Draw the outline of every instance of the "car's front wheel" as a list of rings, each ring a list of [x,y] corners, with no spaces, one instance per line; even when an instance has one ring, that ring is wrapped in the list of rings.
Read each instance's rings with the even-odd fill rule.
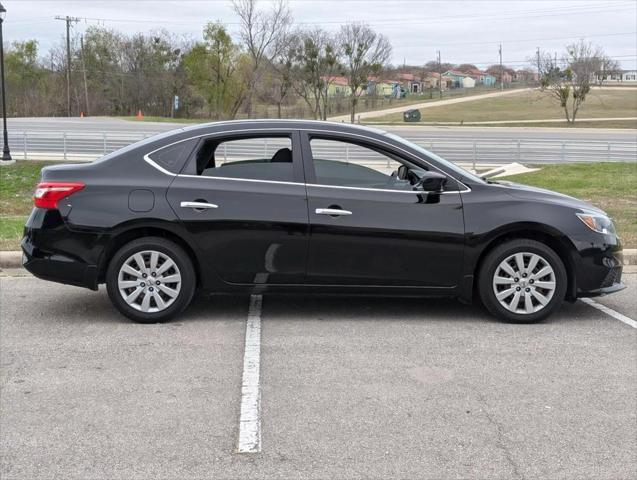
[[[106,277],[107,291],[112,302],[121,313],[135,321],[143,323],[154,323],[168,320],[182,311],[189,305],[194,294],[196,282],[194,269],[190,258],[180,246],[173,242],[160,237],[147,237],[132,241],[118,250],[110,261]]]
[[[559,308],[565,296],[567,285],[567,275],[564,265],[556,253],[543,243],[528,239],[515,239],[499,245],[486,255],[480,271],[478,288],[482,302],[491,313],[502,320],[521,323],[528,323],[540,321]]]

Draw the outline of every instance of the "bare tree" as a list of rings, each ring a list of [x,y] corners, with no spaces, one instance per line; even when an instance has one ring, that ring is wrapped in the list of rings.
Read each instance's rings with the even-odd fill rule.
[[[599,60],[599,66],[596,75],[597,85],[602,86],[604,81],[608,79],[612,75],[621,72],[620,63],[604,54],[602,54]]]
[[[233,9],[239,18],[241,39],[247,50],[252,60],[251,73],[246,103],[248,118],[252,117],[254,93],[261,76],[265,64],[270,64],[280,53],[285,46],[289,28],[292,22],[292,17],[286,0],[275,0],[270,10],[265,12],[257,8],[257,0],[232,0]]]
[[[327,119],[328,93],[329,89],[339,68],[339,60],[334,38],[317,26],[316,28],[305,31],[300,34],[292,71],[294,76],[293,88],[296,92],[307,104],[312,112],[315,119]]]
[[[293,67],[297,51],[297,46],[300,40],[298,33],[291,33],[288,37],[285,45],[272,65],[276,75],[274,80],[273,91],[273,99],[277,107],[277,117],[282,118],[282,105],[293,88],[294,78]]]
[[[600,48],[581,40],[579,42],[568,45],[559,65],[549,53],[540,57],[541,89],[559,102],[564,111],[567,122],[574,123],[578,112],[590,91],[604,54]]]
[[[368,83],[368,76],[378,74],[391,56],[392,49],[391,45],[386,37],[373,31],[369,26],[363,23],[351,23],[342,26],[340,32],[341,48],[346,76],[347,76],[350,90],[350,114],[351,122],[354,123],[357,103],[363,87]]]
[[[449,70],[452,70],[456,68],[454,64],[450,63],[443,62],[439,64],[437,60],[432,60],[427,62],[423,68],[428,72],[434,72],[438,73],[440,71],[445,72]]]

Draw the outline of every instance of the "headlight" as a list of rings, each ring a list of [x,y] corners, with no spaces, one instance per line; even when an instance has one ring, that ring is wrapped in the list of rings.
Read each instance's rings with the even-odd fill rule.
[[[604,234],[610,234],[615,235],[616,233],[615,227],[612,221],[608,216],[599,213],[587,212],[582,213],[576,213],[577,217],[588,227],[592,230]]]

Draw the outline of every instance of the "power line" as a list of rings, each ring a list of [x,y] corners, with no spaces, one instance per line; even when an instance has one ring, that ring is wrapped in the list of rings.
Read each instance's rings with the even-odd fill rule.
[[[602,37],[637,35],[637,31],[631,32],[608,33],[596,34],[591,34],[575,35],[560,37],[541,37],[521,39],[514,40],[510,39],[506,39],[506,44],[533,42],[542,41],[575,39],[584,38],[584,39]],[[461,42],[445,43],[445,46],[481,45],[496,45],[503,42],[499,40],[497,41],[473,42]],[[391,44],[395,47],[400,47],[413,46],[413,42],[409,44]]]
[[[613,4],[607,3],[596,5],[573,7],[569,6],[546,9],[478,15],[458,15],[431,17],[425,20],[416,19],[412,20],[401,18],[366,21],[370,26],[381,26],[428,25],[434,23],[444,23],[480,19],[499,19],[530,18],[546,16],[552,16],[558,13],[566,13],[574,15],[602,12],[611,12],[634,8],[635,4],[631,3],[619,3]],[[202,25],[201,20],[183,21],[177,21],[170,19],[112,18],[90,17],[77,17],[81,20],[88,21],[122,23],[145,23],[179,25]],[[353,20],[331,20],[304,22],[294,22],[299,25],[343,25]],[[221,22],[227,25],[240,25],[240,22]]]

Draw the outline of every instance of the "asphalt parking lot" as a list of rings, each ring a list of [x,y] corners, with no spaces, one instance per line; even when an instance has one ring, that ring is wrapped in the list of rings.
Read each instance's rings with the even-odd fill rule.
[[[0,359],[1,363],[0,434],[1,479],[226,478],[563,478],[628,479],[637,476],[637,329],[583,302],[568,304],[544,324],[514,325],[495,322],[481,308],[440,300],[262,296],[260,353],[261,453],[237,453],[249,297],[200,297],[178,321],[159,325],[135,325],[117,314],[103,290],[96,292],[49,283],[9,270],[0,279]],[[637,317],[637,272],[625,274],[629,289],[598,301],[633,320]]]

